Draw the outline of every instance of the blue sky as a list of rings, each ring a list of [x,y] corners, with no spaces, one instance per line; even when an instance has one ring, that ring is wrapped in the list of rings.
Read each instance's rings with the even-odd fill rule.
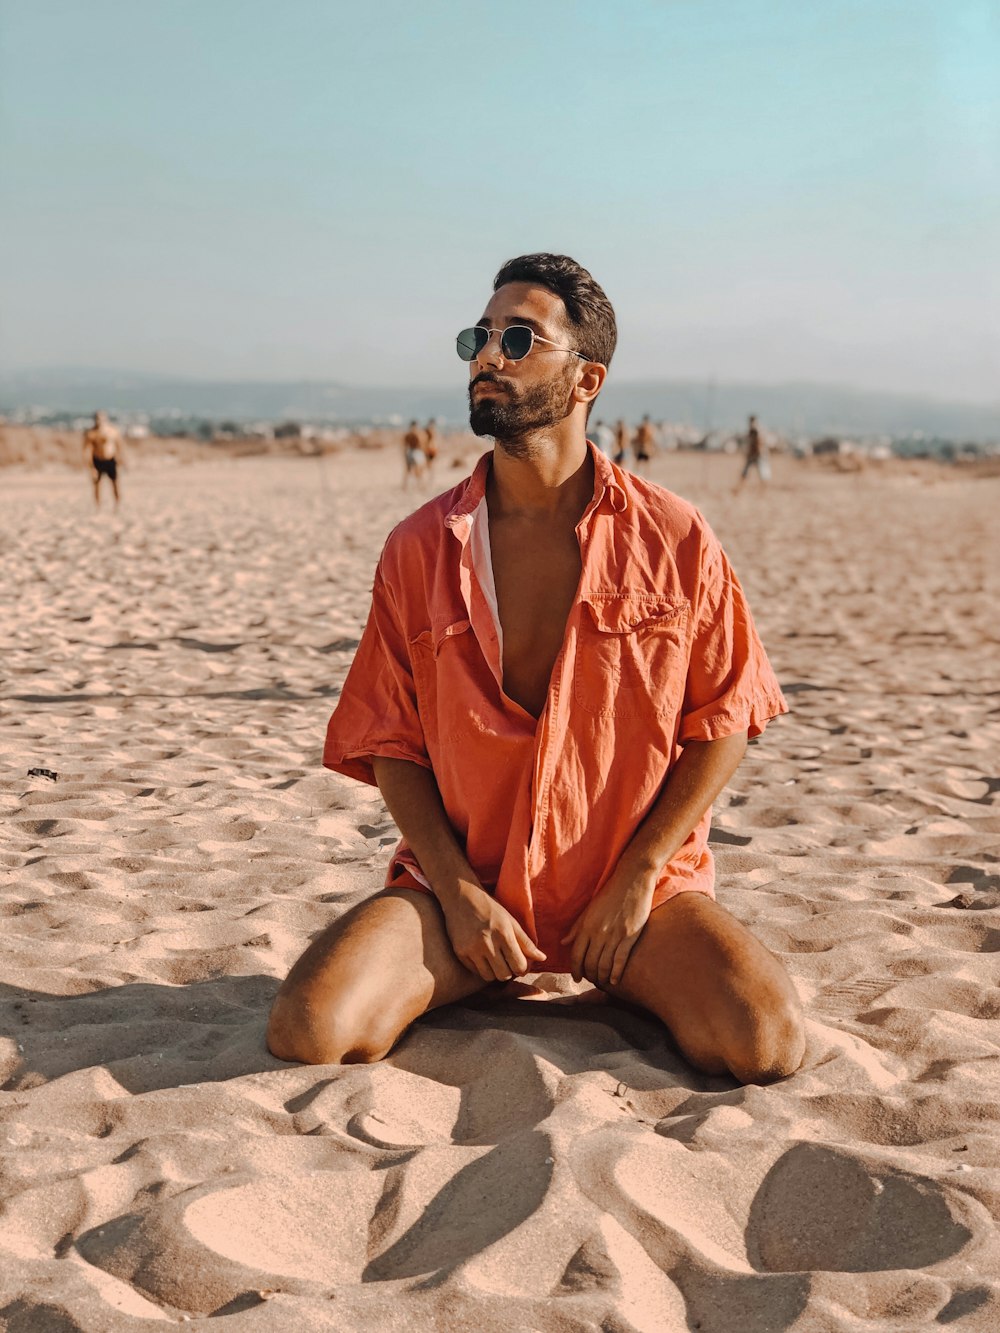
[[[1,356],[6,367],[82,366],[236,378],[328,378],[356,384],[446,384],[456,375],[453,332],[479,317],[499,263],[517,253],[544,248],[570,253],[592,270],[615,304],[621,333],[615,378],[809,379],[975,400],[1000,398],[1000,5],[994,0],[619,0],[510,0],[501,6],[325,0],[0,0]]]

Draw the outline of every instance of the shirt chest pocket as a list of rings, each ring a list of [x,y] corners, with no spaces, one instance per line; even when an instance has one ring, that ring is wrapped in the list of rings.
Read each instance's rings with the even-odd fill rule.
[[[458,739],[467,734],[470,726],[470,714],[476,701],[475,692],[471,687],[474,676],[474,664],[467,659],[479,650],[468,620],[462,619],[423,632],[410,641],[410,655],[420,714],[425,736],[429,742]]]
[[[586,600],[581,607],[574,677],[574,699],[587,712],[623,717],[661,716],[681,710],[687,673],[689,603],[684,599],[633,597],[626,593]]]

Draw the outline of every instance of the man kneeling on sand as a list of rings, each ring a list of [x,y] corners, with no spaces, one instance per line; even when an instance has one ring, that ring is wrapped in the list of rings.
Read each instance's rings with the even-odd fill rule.
[[[457,336],[458,355],[469,364],[471,429],[495,441],[468,479],[420,508],[391,532],[375,571],[371,615],[327,732],[325,766],[378,787],[402,835],[382,891],[349,911],[314,940],[280,987],[268,1025],[268,1046],[278,1058],[317,1063],[379,1060],[421,1013],[532,972],[567,972],[648,1011],[665,1025],[688,1062],[707,1073],[760,1084],[793,1073],[804,1057],[803,1023],[795,990],[781,962],[714,898],[714,868],[708,838],[712,802],[731,778],[751,738],[787,708],[728,560],[698,510],[667,491],[617,467],[586,440],[586,418],[605,380],[617,338],[614,310],[592,275],[566,256],[539,254],[505,263],[480,321]]]

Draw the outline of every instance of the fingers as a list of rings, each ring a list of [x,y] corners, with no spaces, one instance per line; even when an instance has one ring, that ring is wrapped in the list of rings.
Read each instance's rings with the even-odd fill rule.
[[[485,982],[490,982],[496,979],[495,973],[485,958],[478,958],[470,954],[457,955],[462,965]]]
[[[626,965],[638,936],[631,936],[625,938],[619,945],[615,953],[609,980],[610,986],[617,986],[621,981]]]
[[[520,976],[525,974],[529,969],[527,961],[516,939],[502,938],[498,942],[499,946],[497,962],[506,964],[509,969],[509,976],[500,979],[509,979],[513,976]]]
[[[532,970],[532,962],[544,962],[546,954],[537,947],[516,920],[504,913],[507,919],[491,926],[478,933],[475,947],[460,956],[462,963],[485,981],[508,981]]]
[[[513,922],[515,939],[526,959],[532,959],[536,961],[546,961],[546,955],[530,938],[520,925],[515,921]]]
[[[597,979],[594,971],[602,950],[603,932],[589,925],[585,914],[578,919],[566,938],[566,942],[573,939],[573,946],[571,954],[571,971],[574,981],[578,982],[585,978],[593,982]]]
[[[511,979],[510,965],[498,945],[498,941],[493,936],[489,936],[484,939],[481,953],[477,961],[479,974],[487,981],[506,981]]]
[[[617,954],[617,940],[606,940],[598,961],[596,971],[596,983],[602,987],[609,985]]]
[[[511,980],[532,970],[532,963],[545,961],[546,955],[534,943],[515,919],[504,911],[502,920],[494,920],[473,933],[471,940],[467,935],[464,948],[455,950],[460,962],[469,970],[486,982]]]
[[[456,951],[456,955],[463,966],[486,983],[509,979],[508,965],[506,959],[496,953],[491,937],[484,934],[476,942],[474,946]]]
[[[524,975],[530,968],[513,931],[497,931],[486,943],[487,964],[492,970],[491,980],[508,981],[514,977]]]
[[[598,967],[605,942],[598,934],[589,943],[583,964],[583,975],[595,985],[598,981]]]
[[[574,981],[578,982],[583,978],[584,964],[584,958],[587,950],[588,940],[586,933],[580,932],[576,936],[571,955],[571,971]]]
[[[632,935],[621,938],[611,934],[605,929],[595,929],[592,933],[584,931],[578,935],[571,957],[571,969],[574,979],[578,982],[584,978],[599,986],[616,985],[624,971],[630,952],[638,936]]]
[[[616,986],[619,982],[627,964],[629,955],[632,951],[631,941],[623,940],[616,950],[611,962],[611,966],[608,970],[608,976],[605,985]]]
[[[624,972],[629,957],[638,938],[638,934],[629,934],[618,940],[610,941],[602,954],[598,967],[599,984],[604,987],[618,985]]]

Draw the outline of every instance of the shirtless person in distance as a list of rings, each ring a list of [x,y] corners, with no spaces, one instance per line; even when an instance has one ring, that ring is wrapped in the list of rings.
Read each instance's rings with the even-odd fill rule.
[[[751,470],[756,470],[759,479],[762,484],[769,482],[771,473],[766,444],[758,426],[756,415],[750,415],[748,419],[748,428],[744,443],[745,455],[745,464],[740,478],[735,489],[737,493],[741,490]]]
[[[83,437],[83,451],[91,465],[95,505],[100,508],[100,484],[103,476],[107,476],[111,482],[116,509],[120,500],[118,481],[118,467],[122,459],[122,437],[117,427],[109,421],[105,412],[98,410],[95,414],[94,425],[86,430]]]
[[[643,471],[645,464],[649,462],[656,447],[656,441],[655,430],[648,414],[643,417],[637,430],[633,443],[633,448],[635,460],[635,470],[638,474]]]
[[[427,421],[423,434],[422,447],[425,460],[425,474],[428,479],[433,481],[436,460],[439,453],[439,434],[436,419],[432,418]]]
[[[402,443],[404,462],[404,473],[402,487],[405,492],[412,477],[419,487],[424,475],[425,459],[423,449],[423,434],[414,418],[410,423],[409,427],[403,437]]]
[[[623,419],[619,419],[616,423],[614,430],[615,440],[614,462],[620,466],[624,466],[627,456],[630,434],[627,422]]]
[[[401,833],[383,891],[357,905],[314,939],[278,991],[268,1026],[267,1044],[278,1058],[319,1064],[382,1059],[419,1014],[532,972],[569,972],[658,1017],[690,1064],[709,1073],[762,1084],[792,1073],[804,1057],[804,1032],[798,998],[782,963],[714,898],[714,867],[708,843],[711,804],[743,758],[748,740],[786,707],[730,565],[702,516],[688,503],[614,465],[586,441],[586,417],[604,382],[616,342],[615,312],[592,276],[566,256],[532,255],[504,264],[480,321],[457,336],[458,355],[469,363],[471,429],[496,441],[469,478],[417,510],[391,533],[376,570],[369,621],[327,732],[325,766],[378,786]]]

